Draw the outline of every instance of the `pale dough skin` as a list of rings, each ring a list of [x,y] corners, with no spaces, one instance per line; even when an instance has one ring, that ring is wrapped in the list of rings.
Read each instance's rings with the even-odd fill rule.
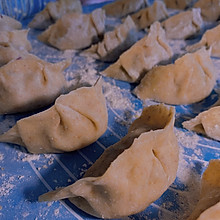
[[[105,30],[105,11],[99,8],[93,11],[89,14],[83,14],[76,12],[69,13],[64,15],[59,19],[52,25],[41,34],[38,37],[39,40],[48,44],[61,50],[72,49],[81,49],[85,48],[89,46],[93,43],[97,43],[99,41],[99,37],[103,35]]]
[[[5,65],[0,68],[0,114],[5,114],[23,112],[33,110],[47,105],[52,103],[60,94],[64,92],[67,87],[67,83],[62,72],[66,68],[70,65],[71,61],[69,60],[63,61],[55,64],[49,63],[38,58],[33,55],[29,55],[11,61]]]
[[[197,43],[187,47],[186,49],[189,51],[192,51],[200,48],[204,46],[209,47],[207,48],[211,47],[211,55],[216,57],[220,58],[220,25],[215,26],[217,27],[208,30],[204,33],[201,40]]]
[[[105,11],[106,12],[106,16],[118,18],[120,18],[138,11],[139,10],[148,6],[148,0],[117,0],[102,7]]]
[[[156,21],[160,21],[163,20],[168,17],[168,13],[165,5],[162,1],[156,0],[153,4],[153,5],[143,9],[131,15],[131,17],[137,26],[139,30],[147,28]]]
[[[91,56],[92,57],[96,59],[108,62],[113,62],[117,60],[121,54],[122,53],[129,48],[138,40],[137,37],[137,31],[136,26],[130,16],[128,16],[124,21],[123,23],[118,26],[112,31],[106,32],[102,41],[97,44],[93,45],[88,49],[84,51],[83,52],[82,54]]]
[[[197,8],[201,8],[201,14],[204,20],[209,22],[213,22],[217,20],[219,18],[220,14],[220,5],[219,0],[200,0],[196,2],[193,7]]]
[[[203,174],[201,182],[201,189],[200,198],[194,210],[190,216],[187,220],[219,220],[220,218],[220,162],[219,158],[214,160],[210,160],[209,164],[207,168]]]
[[[168,44],[165,35],[165,33],[159,22],[155,22],[155,23],[151,25],[149,32],[146,36],[137,42],[129,49],[122,54],[117,61],[101,72],[102,75],[129,82],[136,82],[140,80],[143,76],[143,74],[150,70],[155,65],[162,61],[169,60],[173,55],[172,49]]]
[[[167,8],[179,9],[183,10],[188,7],[193,0],[164,0],[164,4],[165,3]]]
[[[197,33],[201,28],[203,24],[203,21],[200,13],[200,9],[198,8],[193,8],[192,10],[184,11],[170,17],[163,22],[162,21],[162,25],[164,28],[165,29],[167,38],[172,39],[185,39]]]
[[[85,147],[94,142],[104,133],[107,128],[108,117],[105,99],[102,93],[102,83],[100,79],[94,87],[83,87],[61,96],[57,98],[54,105],[50,108],[37,114],[25,118],[18,121],[15,126],[5,133],[0,136],[0,141],[3,142],[14,143],[26,147],[29,152],[38,154],[41,153],[56,153],[73,151]]]
[[[213,89],[216,82],[216,70],[212,61],[210,57],[210,51],[208,51],[204,48],[200,49],[200,50],[193,53],[188,53],[181,57],[176,60],[174,64],[171,64],[163,66],[158,66],[149,71],[141,81],[139,85],[135,88],[134,93],[139,98],[143,100],[150,99],[164,103],[177,105],[188,104],[194,103],[200,101],[205,98],[210,94]]]
[[[48,201],[69,198],[71,202],[84,211],[99,218],[121,218],[139,212],[143,210],[162,195],[175,179],[178,165],[179,151],[177,140],[173,130],[174,122],[174,116],[175,112],[174,108],[168,108],[163,105],[156,105],[144,109],[141,117],[135,120],[129,129],[128,134],[117,143],[106,149],[99,159],[87,171],[82,179],[67,187],[56,190],[45,194],[39,197],[39,201]]]
[[[13,30],[20,29],[22,28],[22,24],[18,21],[15,19],[5,15],[0,15],[0,31],[9,31]]]
[[[82,12],[82,8],[80,0],[58,0],[55,2],[49,2],[43,10],[35,15],[33,19],[29,24],[29,27],[32,28],[43,30],[47,28],[50,25],[54,23],[55,23],[56,20],[60,18],[64,15],[71,12]]]
[[[0,66],[1,66],[7,63],[13,59],[15,59],[19,57],[27,55],[29,51],[30,52],[32,48],[32,47],[28,39],[27,40],[28,31],[30,30],[14,30],[12,31],[0,31]]]
[[[199,115],[192,119],[188,121],[186,121],[182,123],[184,128],[200,133],[209,137],[217,140],[220,141],[220,106],[215,106],[217,107],[213,107],[208,110],[201,113]]]

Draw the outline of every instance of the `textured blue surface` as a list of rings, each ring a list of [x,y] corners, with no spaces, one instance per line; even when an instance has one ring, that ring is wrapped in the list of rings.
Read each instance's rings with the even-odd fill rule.
[[[135,85],[119,81],[104,77],[104,84],[103,88],[107,102],[109,117],[108,127],[106,132],[98,141],[83,149],[74,152],[62,154],[34,155],[28,154],[25,149],[17,145],[0,143],[0,219],[58,219],[62,220],[67,219],[97,219],[78,209],[67,200],[47,203],[39,203],[37,200],[39,195],[56,188],[66,186],[81,178],[83,174],[96,160],[102,153],[104,149],[120,140],[126,134],[130,123],[141,111],[144,104],[134,96],[132,95],[131,91]],[[183,129],[181,123],[184,121],[193,117],[202,111],[207,109],[217,101],[219,94],[215,91],[219,91],[219,78],[216,86],[211,95],[201,102],[190,105],[175,106],[176,110],[176,116],[175,129],[178,135],[178,139],[180,147],[180,165],[177,177],[175,181],[162,196],[144,211],[128,218],[129,219],[154,219],[158,220],[175,219],[184,219],[184,215],[188,213],[192,205],[189,198],[193,196],[194,191],[199,183],[199,179],[207,164],[210,159],[220,158],[220,143],[216,141]],[[106,64],[95,62],[74,53],[72,65],[65,71],[65,75],[68,80],[78,80],[80,84],[86,83],[87,76],[88,72],[95,71],[93,79],[88,82],[94,81],[98,76],[98,71],[104,68]],[[36,40],[36,36],[40,33],[31,29],[29,35],[33,48],[33,53],[41,58],[51,62],[59,61],[65,58],[68,54],[47,46]],[[0,133],[4,132],[14,125],[17,120],[28,115],[26,114],[20,114],[16,115],[0,115]],[[117,94],[116,99],[121,99],[122,103],[119,108],[109,97],[112,93]],[[83,9],[86,11],[93,9],[91,6]],[[24,21],[24,28],[28,21]],[[193,189],[192,184],[196,185]],[[187,170],[186,174],[183,173]]]

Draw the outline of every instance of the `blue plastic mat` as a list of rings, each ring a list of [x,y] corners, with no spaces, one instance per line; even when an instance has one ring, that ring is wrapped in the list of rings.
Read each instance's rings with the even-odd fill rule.
[[[73,205],[67,200],[52,202],[39,203],[37,200],[39,195],[59,187],[63,187],[74,183],[77,179],[81,178],[85,171],[91,166],[107,147],[119,141],[127,132],[128,128],[131,123],[141,112],[143,106],[157,103],[150,101],[143,103],[130,93],[135,85],[103,77],[104,82],[103,89],[107,103],[109,117],[108,128],[104,135],[95,143],[83,149],[74,152],[61,154],[35,155],[27,153],[25,149],[19,146],[11,144],[0,143],[0,219],[36,219],[57,219],[61,220],[68,219],[86,219],[91,220],[96,218],[84,213]],[[161,220],[186,219],[195,205],[199,195],[199,188],[200,178],[210,159],[220,158],[220,142],[215,141],[198,134],[184,130],[181,123],[195,116],[199,113],[209,108],[218,100],[220,92],[220,60],[213,58],[213,61],[217,68],[218,73],[218,78],[216,86],[211,95],[201,102],[190,105],[175,106],[176,112],[175,132],[177,136],[180,147],[180,158],[179,167],[176,180],[160,198],[142,212],[125,219],[142,219]],[[92,85],[99,76],[99,71],[106,67],[107,64],[96,62],[93,59],[80,56],[77,51],[70,51],[61,52],[38,41],[36,37],[40,32],[30,30],[29,37],[33,47],[33,53],[41,58],[51,62],[55,62],[72,56],[72,64],[65,72],[66,79],[71,80],[76,86]],[[4,132],[14,125],[17,120],[31,114],[3,115],[0,116],[0,133]],[[83,9],[88,11],[94,8],[94,5]],[[170,42],[175,46],[184,42]],[[28,22],[26,19],[23,23],[25,28]]]

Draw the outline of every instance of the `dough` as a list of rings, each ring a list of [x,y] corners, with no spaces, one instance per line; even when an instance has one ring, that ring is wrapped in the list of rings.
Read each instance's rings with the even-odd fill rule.
[[[177,9],[181,9],[183,10],[188,7],[189,7],[193,0],[164,0],[164,4],[165,3],[167,8]]]
[[[179,152],[177,140],[175,136],[173,128],[174,124],[174,116],[175,112],[174,108],[168,108],[163,105],[156,105],[144,109],[140,118],[134,121],[129,129],[128,134],[117,143],[107,148],[101,156],[88,170],[82,179],[67,187],[56,190],[40,196],[39,201],[48,201],[69,198],[71,202],[84,211],[99,218],[121,218],[142,211],[154,201],[158,199],[175,179],[178,165]]]
[[[83,87],[73,91],[65,95],[58,97],[53,106],[47,110],[23,119],[19,120],[16,125],[4,134],[0,136],[0,141],[3,142],[14,143],[26,147],[29,152],[34,153],[55,153],[73,151],[84,147],[94,142],[104,133],[107,128],[107,121],[108,119],[105,99],[102,93],[102,83],[100,79],[94,87]]]
[[[203,174],[201,182],[201,190],[200,197],[199,201],[194,210],[190,216],[187,220],[215,220],[219,219],[220,215],[219,216],[220,211],[219,207],[220,197],[220,160],[215,159],[217,160],[210,160],[209,164],[207,168]],[[204,218],[204,217],[208,215],[208,218]],[[217,214],[218,218],[214,218]],[[211,210],[208,208],[212,207]],[[210,216],[207,214],[211,214]],[[200,213],[205,212],[202,214]],[[215,206],[212,205],[217,205]]]
[[[69,66],[71,61],[68,60],[53,64],[52,63],[48,63],[32,55],[29,55],[25,57],[13,60],[0,68],[0,114],[16,113],[28,111],[45,106],[52,103],[60,94],[64,92],[67,87],[66,81],[62,73],[63,70]]]
[[[92,56],[93,58],[98,59],[103,61],[112,62],[116,61],[119,57],[121,53],[128,49],[131,46],[137,41],[137,32],[136,27],[132,19],[128,16],[121,25],[117,26],[113,31],[106,32],[104,35],[104,39],[100,42],[97,44],[90,46],[92,47],[83,52],[83,54]]]
[[[111,3],[107,4],[102,8],[105,10],[106,14],[106,16],[120,18],[132,13],[136,12],[136,11],[140,10],[140,9],[148,6],[148,0],[118,0]]]
[[[105,26],[105,14],[104,10],[100,9],[96,9],[90,14],[83,14],[76,12],[66,14],[56,21],[56,23],[52,25],[46,30],[38,36],[38,39],[55,47],[61,50],[72,49],[80,49],[85,48],[89,46],[93,43],[99,42],[99,37],[104,34]]]
[[[0,31],[0,66],[1,66],[7,63],[13,59],[14,59],[27,55],[28,53],[32,48],[30,43],[28,39],[27,40],[28,30],[14,30],[12,31]]]
[[[202,39],[197,43],[193,45],[189,46],[186,48],[188,51],[192,51],[200,48],[204,46],[209,47],[211,47],[211,55],[220,58],[220,25],[216,26],[216,27],[206,31],[202,37]]]
[[[21,29],[22,28],[22,24],[18,21],[15,19],[8,16],[4,15],[1,14],[0,17],[0,31],[9,31],[17,29]]]
[[[35,15],[33,19],[29,24],[29,27],[32,28],[44,30],[45,29],[50,25],[54,23],[55,23],[56,20],[60,18],[64,15],[68,13],[76,11],[77,12],[82,12],[82,8],[80,0],[58,0],[55,2],[49,2],[43,10]]]
[[[192,119],[188,121],[183,122],[183,127],[189,130],[191,130],[202,134],[217,140],[220,141],[220,106],[215,106],[217,107],[213,107],[208,110],[201,113],[199,115]]]
[[[219,0],[198,0],[194,5],[193,7],[197,8],[201,8],[201,14],[204,20],[210,22],[216,21],[219,18],[220,14],[220,5]]]
[[[198,51],[194,53],[189,53],[176,60],[174,64],[171,64],[163,66],[158,66],[149,71],[141,81],[141,83],[135,88],[134,92],[137,96],[139,98],[143,100],[148,99],[152,99],[161,102],[169,104],[180,105],[185,104],[189,104],[200,101],[209,95],[214,87],[216,80],[216,70],[212,61],[210,57],[210,51],[207,51],[204,47]]]
[[[203,24],[203,21],[200,12],[201,10],[198,8],[193,8],[192,10],[184,11],[172,16],[164,21],[162,24],[162,25],[164,28],[165,29],[167,38],[172,39],[185,39],[193,35],[198,32],[201,28]]]
[[[168,13],[165,5],[162,1],[158,0],[156,0],[151,7],[147,7],[139,11],[132,15],[131,16],[131,17],[137,26],[139,30],[144,29],[148,27],[153,23],[156,21],[160,21],[168,17]]]
[[[101,73],[102,75],[129,82],[137,82],[142,77],[144,73],[149,70],[154,66],[162,61],[168,60],[172,57],[173,53],[171,48],[168,44],[166,40],[165,33],[161,26],[159,22],[155,22],[155,23],[151,25],[149,33],[143,38],[136,43],[129,49],[122,54],[116,62],[111,65],[102,72]]]

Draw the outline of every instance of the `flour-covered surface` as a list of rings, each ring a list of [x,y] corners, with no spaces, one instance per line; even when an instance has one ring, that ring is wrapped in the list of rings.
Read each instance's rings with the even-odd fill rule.
[[[143,103],[131,93],[135,85],[103,77],[103,89],[107,103],[109,118],[107,131],[98,141],[83,149],[74,152],[61,154],[34,155],[27,153],[25,149],[19,146],[11,144],[0,143],[0,219],[57,219],[61,220],[66,219],[97,219],[78,209],[67,200],[52,202],[38,203],[38,196],[50,190],[69,185],[81,178],[84,173],[96,160],[102,153],[104,149],[117,142],[127,133],[127,130],[132,121],[140,115],[143,107],[157,103],[149,100]],[[201,102],[190,105],[175,106],[176,112],[175,132],[180,146],[179,167],[176,180],[160,198],[151,205],[144,211],[135,215],[127,217],[127,219],[174,220],[174,219],[183,220],[190,214],[198,199],[200,187],[200,178],[210,159],[220,158],[220,142],[210,139],[198,134],[183,129],[182,122],[195,116],[199,113],[209,108],[217,102],[220,96],[220,59],[212,58],[217,70],[217,83],[211,95]],[[54,62],[72,57],[72,64],[65,72],[65,77],[74,88],[84,86],[93,85],[100,76],[99,71],[103,70],[108,64],[97,62],[91,58],[81,56],[78,51],[69,50],[61,52],[38,41],[36,37],[40,32],[30,30],[29,35],[33,48],[32,53],[47,61]],[[35,113],[33,112],[27,114],[5,115],[0,115],[0,133],[3,133],[13,126],[18,119],[19,119]],[[199,35],[197,39],[193,39],[186,41],[168,41],[175,52],[176,56],[186,52],[184,49],[186,45],[199,40]],[[109,28],[117,22],[112,19],[108,20]],[[87,12],[95,7],[83,8]],[[24,29],[28,21],[24,21]]]

